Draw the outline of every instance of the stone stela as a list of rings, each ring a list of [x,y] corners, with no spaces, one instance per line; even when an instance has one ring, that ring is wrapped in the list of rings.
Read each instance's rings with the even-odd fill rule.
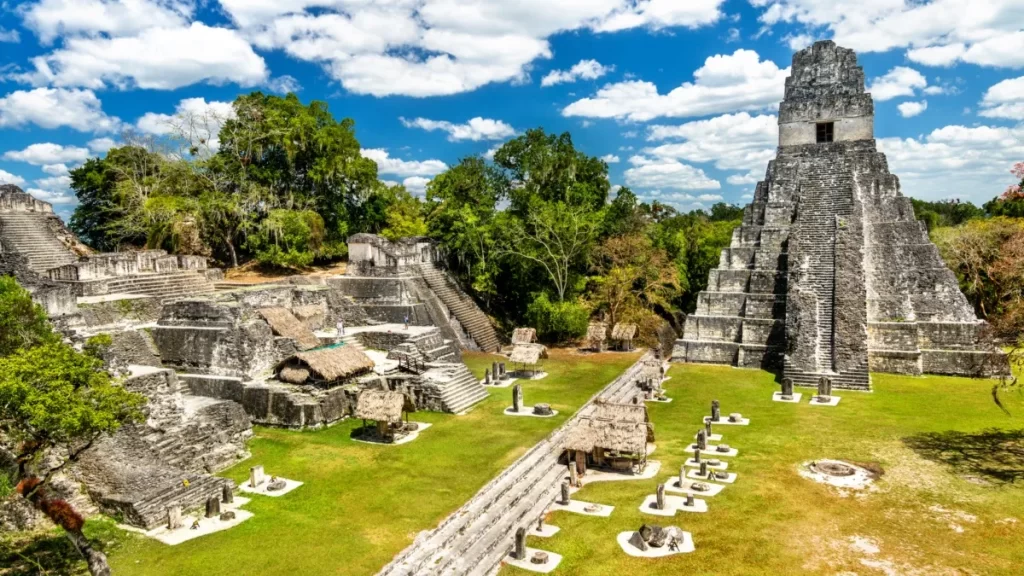
[[[979,320],[921,223],[915,219],[910,199],[902,195],[898,178],[889,172],[885,155],[877,151],[874,135],[874,104],[855,53],[827,40],[795,53],[778,116],[779,142],[776,158],[769,163],[764,180],[757,185],[729,247],[722,251],[718,268],[710,272],[707,290],[699,294],[695,313],[686,317],[683,337],[674,344],[673,361],[715,363],[780,371],[796,385],[813,387],[823,375],[831,379],[835,388],[869,390],[871,371],[919,375],[926,373],[968,376],[989,376],[1007,372],[1006,357],[992,343],[984,321]]]

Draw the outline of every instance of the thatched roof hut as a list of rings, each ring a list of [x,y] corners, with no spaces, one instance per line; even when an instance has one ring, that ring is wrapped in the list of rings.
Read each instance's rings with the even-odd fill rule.
[[[366,389],[359,394],[355,411],[355,417],[361,419],[392,424],[401,422],[403,410],[406,404],[405,396],[399,392],[386,390]]]
[[[344,345],[298,353],[278,365],[278,376],[280,380],[295,384],[331,384],[364,374],[372,370],[375,365],[372,359],[361,351],[351,346]]]
[[[514,364],[529,366],[537,365],[541,359],[546,359],[548,356],[548,352],[545,346],[538,344],[519,344],[514,347],[509,360]]]
[[[589,324],[583,348],[592,350],[599,351],[604,351],[607,334],[607,324],[600,322],[595,322]]]
[[[583,417],[570,431],[565,442],[564,449],[586,452],[590,452],[598,448],[636,455],[642,458],[646,457],[646,450],[648,433],[646,424],[635,422],[600,419],[589,417]]]
[[[309,350],[320,346],[320,341],[312,332],[287,309],[282,307],[269,307],[256,310],[269,324],[273,332],[279,336],[290,338],[295,341],[300,350]]]
[[[611,337],[612,340],[625,341],[630,341],[634,339],[638,332],[638,327],[636,324],[628,323],[618,323],[613,326]]]
[[[536,332],[535,328],[522,327],[514,329],[511,341],[513,346],[524,344],[533,344],[536,340]]]

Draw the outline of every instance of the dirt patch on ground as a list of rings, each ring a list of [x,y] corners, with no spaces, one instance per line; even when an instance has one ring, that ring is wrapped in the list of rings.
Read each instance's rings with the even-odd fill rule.
[[[323,266],[313,266],[302,270],[270,269],[261,267],[255,263],[251,262],[225,271],[225,281],[230,283],[251,284],[272,283],[291,276],[328,277],[346,274],[347,266],[346,261]]]
[[[917,559],[913,553],[905,550],[891,550],[876,539],[863,535],[843,536],[819,536],[814,538],[810,549],[816,552],[804,563],[804,569],[810,571],[832,572],[838,576],[964,576],[964,571],[934,565]]]

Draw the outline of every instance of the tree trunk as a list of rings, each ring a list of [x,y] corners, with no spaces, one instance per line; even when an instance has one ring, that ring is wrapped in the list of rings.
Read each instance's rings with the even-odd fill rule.
[[[89,571],[92,576],[111,576],[111,571],[105,554],[94,548],[86,536],[80,531],[71,531],[65,530],[66,535],[86,561],[88,566]]]
[[[225,241],[229,249],[232,261],[232,267],[237,269],[238,265],[238,261],[236,251],[230,239],[226,237]]]

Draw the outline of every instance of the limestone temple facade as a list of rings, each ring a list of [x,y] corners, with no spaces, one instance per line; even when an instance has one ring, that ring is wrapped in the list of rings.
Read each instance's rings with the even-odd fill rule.
[[[878,152],[874,138],[874,106],[854,52],[824,40],[795,54],[779,112],[779,144],[776,159],[769,163],[765,180],[759,183],[728,248],[723,250],[718,268],[710,273],[707,290],[699,295],[697,310],[686,319],[683,338],[676,342],[672,360],[715,363],[779,370],[798,385],[814,385],[820,377],[829,377],[838,388],[869,389],[871,371],[911,374],[992,375],[1006,370],[1005,358],[996,351],[987,335],[987,325],[977,317],[914,213],[910,200],[901,194],[898,178],[889,172],[885,155]]]

